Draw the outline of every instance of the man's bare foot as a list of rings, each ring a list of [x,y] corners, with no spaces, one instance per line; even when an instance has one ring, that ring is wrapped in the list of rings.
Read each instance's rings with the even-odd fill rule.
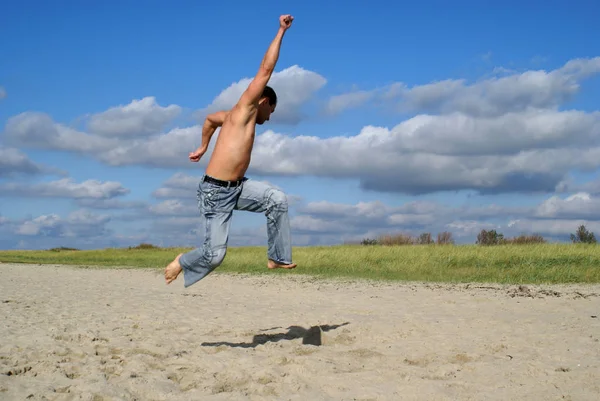
[[[182,271],[182,267],[180,265],[179,260],[182,255],[183,254],[180,254],[176,256],[176,257],[173,261],[166,266],[165,271],[165,276],[166,284],[169,284],[176,279],[181,272]]]
[[[278,263],[274,261],[269,259],[267,268],[268,267],[270,269],[282,268],[287,269],[292,269],[296,267],[298,265],[294,263],[290,264],[284,264]]]

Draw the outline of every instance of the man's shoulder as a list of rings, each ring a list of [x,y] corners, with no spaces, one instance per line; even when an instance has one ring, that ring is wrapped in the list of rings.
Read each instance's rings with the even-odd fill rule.
[[[228,119],[232,122],[240,122],[245,124],[256,112],[257,109],[254,106],[241,103],[237,103],[229,110],[228,115]]]

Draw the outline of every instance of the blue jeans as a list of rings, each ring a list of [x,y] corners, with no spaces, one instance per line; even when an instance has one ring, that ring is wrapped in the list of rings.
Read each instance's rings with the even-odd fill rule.
[[[238,186],[224,187],[204,180],[203,175],[198,190],[198,205],[205,229],[205,236],[203,245],[181,256],[179,262],[182,268],[184,276],[184,287],[188,287],[202,279],[222,263],[227,251],[227,246],[232,215],[234,210],[242,210],[266,214],[267,221],[268,258],[278,263],[287,264],[292,263],[291,240],[287,198],[283,192],[266,184],[250,180],[246,180]]]

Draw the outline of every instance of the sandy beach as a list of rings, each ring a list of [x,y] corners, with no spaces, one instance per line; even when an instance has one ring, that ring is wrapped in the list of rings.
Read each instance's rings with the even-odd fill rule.
[[[380,284],[355,281],[325,281],[307,277],[277,274],[261,276],[214,274],[185,290],[182,277],[167,287],[160,270],[89,269],[60,266],[0,264],[0,400],[429,400],[600,400],[600,285],[554,286],[448,285],[409,283]]]

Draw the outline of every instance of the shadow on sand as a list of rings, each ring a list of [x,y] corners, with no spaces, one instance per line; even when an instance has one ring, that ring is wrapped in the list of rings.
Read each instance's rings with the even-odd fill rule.
[[[306,329],[300,326],[291,326],[287,328],[288,331],[284,333],[268,334],[260,334],[254,335],[252,342],[248,343],[214,342],[204,342],[200,344],[203,346],[207,346],[216,347],[225,345],[231,347],[252,348],[270,342],[278,342],[284,340],[293,340],[301,338],[303,339],[302,344],[316,345],[320,346],[322,343],[321,333],[336,329],[349,324],[348,322],[336,325],[317,325]],[[268,331],[282,328],[280,327],[270,328],[272,329],[260,330],[262,331]]]

